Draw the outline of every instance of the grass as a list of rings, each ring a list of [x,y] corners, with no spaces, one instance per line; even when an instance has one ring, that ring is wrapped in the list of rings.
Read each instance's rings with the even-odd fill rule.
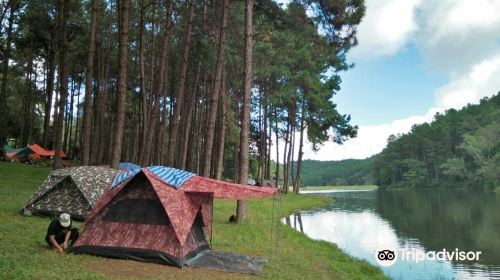
[[[375,190],[379,187],[375,185],[358,185],[354,186],[308,186],[300,189],[303,190],[351,190]]]
[[[44,238],[49,219],[37,217],[23,217],[18,212],[51,170],[44,168],[37,168],[20,164],[0,162],[0,279],[147,279],[270,279],[386,279],[381,271],[365,261],[361,261],[344,254],[334,245],[327,242],[311,240],[304,235],[280,223],[276,225],[276,217],[287,215],[295,210],[317,207],[331,202],[329,198],[319,196],[297,195],[288,195],[277,198],[274,202],[274,228],[271,223],[273,211],[273,199],[254,200],[249,202],[248,222],[240,225],[230,224],[226,221],[235,209],[235,201],[216,201],[214,211],[212,249],[265,257],[269,261],[260,277],[237,274],[208,271],[201,269],[185,268],[181,269],[167,266],[126,261],[120,261],[86,255],[56,254],[50,251],[45,243]],[[278,247],[276,243],[276,232],[279,232]]]

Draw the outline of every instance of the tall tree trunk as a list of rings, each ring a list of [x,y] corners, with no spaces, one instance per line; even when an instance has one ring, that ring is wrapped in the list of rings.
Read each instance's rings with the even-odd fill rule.
[[[77,86],[75,81],[73,78],[72,83],[72,88],[70,98],[70,103],[67,112],[68,118],[67,116],[67,121],[64,140],[63,150],[65,150],[68,157],[71,158],[70,154],[70,150],[72,131],[74,107],[74,99],[75,93]]]
[[[209,111],[207,120],[208,120],[206,131],[206,140],[205,145],[202,176],[209,177],[212,158],[215,129],[216,119],[218,104],[218,100],[220,92],[224,62],[225,42],[227,23],[229,8],[229,0],[223,0],[223,5],[220,28],[219,35],[216,66],[212,92],[210,99]]]
[[[113,147],[112,148],[113,143],[114,127],[116,126],[115,121],[115,117],[113,111],[109,110],[105,110],[103,117],[103,135],[104,139],[103,152],[102,158],[103,158],[102,162],[110,164],[111,162],[111,154]],[[112,94],[112,85],[110,80],[109,82],[106,75],[106,98],[105,103],[108,108],[112,108],[111,105],[116,103],[116,94]]]
[[[202,138],[200,137],[201,133],[201,124],[200,117],[202,110],[201,106],[198,104],[196,104],[194,114],[194,118],[193,125],[194,123],[193,134],[190,138],[190,146],[194,147],[192,152],[190,154],[186,159],[186,164],[187,170],[191,171],[195,173],[200,174],[199,161],[200,153],[201,155]]]
[[[286,194],[288,191],[288,182],[287,165],[288,161],[287,160],[287,156],[289,141],[290,129],[289,120],[287,120],[286,132],[285,130],[283,135],[284,141],[283,160],[283,190]]]
[[[130,0],[124,0],[121,2],[120,27],[120,39],[118,69],[118,89],[116,101],[116,108],[114,124],[113,143],[112,147],[111,162],[110,167],[118,169],[122,151],[122,146],[124,129],[126,98],[126,84],[127,68],[128,40],[129,32],[128,28],[129,22],[129,8]]]
[[[154,105],[156,100],[160,94],[157,87],[159,76],[157,72],[158,66],[158,60],[161,64],[162,56],[158,59],[155,32],[151,32],[149,43],[150,51],[149,59],[150,59],[148,82],[149,88],[149,92],[147,106],[148,106],[147,124],[143,139],[143,149],[144,153],[141,153],[140,161],[142,166],[149,165],[151,164],[150,155],[154,150],[155,146],[151,145],[154,136],[157,131],[155,131],[157,126],[156,117],[157,116],[152,114],[160,114],[156,112],[160,108]],[[157,10],[155,6],[156,2],[152,1],[152,18],[151,22],[152,30],[156,30],[156,19],[157,21],[156,12]],[[165,29],[163,34],[165,34]]]
[[[139,151],[137,148],[139,145],[140,139],[140,135],[141,123],[140,125],[141,119],[141,110],[140,106],[134,106],[135,111],[134,116],[136,119],[134,122],[133,143],[131,149],[132,149],[131,162],[138,162],[138,159]]]
[[[155,129],[155,125],[159,117],[160,105],[161,94],[163,94],[165,89],[164,84],[165,78],[167,74],[167,63],[169,56],[171,44],[172,24],[171,20],[173,7],[173,0],[168,0],[168,6],[165,21],[165,25],[163,45],[162,50],[160,62],[160,67],[158,75],[156,89],[153,90],[154,94],[154,105],[150,113],[144,151],[141,158],[141,165],[145,166],[149,165],[151,148],[150,148],[152,143]]]
[[[292,189],[295,183],[295,179],[293,170],[294,166],[294,161],[295,141],[295,126],[293,125],[291,125],[291,137],[290,135],[291,142],[289,148],[288,161],[287,168],[288,170],[287,171],[291,180],[291,181]]]
[[[204,117],[205,105],[208,94],[208,75],[206,71],[204,71],[203,80],[203,95],[200,95],[202,101],[201,103],[195,102],[195,111],[194,113],[195,119],[193,122],[195,126],[193,130],[193,135],[190,140],[191,146],[194,146],[194,150],[192,153],[191,160],[187,160],[190,166],[189,170],[199,174],[201,173],[201,165],[200,167],[201,160],[202,148],[204,143],[204,139],[202,136],[202,131],[205,118]]]
[[[96,112],[94,120],[94,130],[96,135],[94,138],[92,148],[90,152],[91,158],[90,164],[101,164],[106,161],[104,156],[107,141],[107,137],[105,118],[106,94],[108,94],[107,85],[107,79],[110,60],[104,48],[101,48],[98,56],[97,65],[98,72],[97,73],[98,79],[97,77],[98,84],[96,90],[96,97],[97,103],[95,107]]]
[[[56,130],[55,132],[56,126],[55,128],[56,124],[58,115],[58,110],[60,94],[60,86],[59,82],[60,78],[59,76],[58,79],[56,83],[56,87],[54,95],[54,105],[52,117],[53,121],[53,130],[51,142],[52,144],[50,147],[53,149],[55,149],[55,138]],[[61,68],[57,67],[57,72],[59,73],[60,69]]]
[[[178,125],[182,107],[183,107],[186,78],[188,63],[188,59],[191,39],[195,2],[194,4],[194,0],[189,0],[189,13],[184,34],[184,46],[181,58],[180,76],[179,83],[177,89],[177,95],[173,113],[172,120],[170,126],[168,149],[166,161],[166,166],[173,166],[174,164],[177,136]]]
[[[91,15],[91,19],[90,34],[88,46],[87,65],[87,70],[85,84],[84,111],[83,119],[82,136],[82,145],[81,156],[82,166],[90,165],[90,136],[93,101],[92,93],[93,87],[93,69],[95,46],[96,31],[97,21],[97,7],[98,5],[97,0],[92,0],[91,4],[92,10]]]
[[[186,165],[188,149],[190,140],[190,135],[193,116],[193,111],[196,104],[198,88],[202,63],[201,59],[200,57],[198,64],[195,75],[195,78],[193,83],[191,92],[188,100],[189,100],[188,106],[187,106],[184,120],[184,127],[181,145],[181,149],[179,162],[178,167],[181,169],[185,169],[187,165]],[[198,139],[195,141],[199,141]]]
[[[48,71],[46,79],[47,79],[46,84],[46,94],[47,96],[45,106],[44,122],[43,137],[42,143],[45,148],[49,147],[49,135],[50,121],[50,117],[52,106],[54,86],[55,66],[55,55],[54,46],[51,41],[48,48],[47,69]]]
[[[202,133],[202,122],[200,117],[204,109],[207,95],[207,87],[208,75],[206,69],[204,69],[203,74],[203,83],[202,87],[203,91],[203,95],[198,95],[198,87],[195,81],[195,89],[196,91],[194,103],[194,119],[192,122],[193,130],[192,135],[189,140],[189,146],[194,147],[194,149],[190,150],[189,155],[187,155],[187,147],[183,148],[182,155],[186,154],[186,160],[185,160],[187,169],[201,175],[200,164],[200,160],[205,139],[201,137]],[[202,34],[206,34],[207,20],[207,10],[208,12],[207,4],[208,0],[203,0],[203,15]],[[201,54],[200,54],[198,67],[197,71],[201,69],[202,61]],[[201,104],[197,101],[201,98]]]
[[[225,144],[226,126],[227,103],[226,100],[226,83],[224,78],[223,80],[222,87],[222,91],[220,97],[220,106],[221,110],[220,119],[220,128],[218,148],[217,155],[217,161],[216,159],[217,164],[215,168],[215,179],[221,180],[223,172]]]
[[[297,164],[297,173],[295,182],[294,187],[294,191],[295,193],[299,193],[299,191],[301,183],[301,179],[303,151],[303,144],[304,136],[305,122],[304,118],[305,118],[304,106],[304,102],[302,102],[301,111],[300,133],[299,148]]]
[[[78,88],[77,103],[76,123],[75,124],[75,135],[73,141],[73,146],[72,144],[73,149],[72,156],[77,158],[80,156],[78,152],[77,145],[77,143],[81,143],[81,131],[79,130],[80,124],[80,103],[81,87],[82,81],[80,80]]]
[[[154,152],[152,158],[153,165],[161,165],[161,161],[163,148],[163,137],[165,129],[165,119],[167,118],[168,114],[165,108],[168,105],[160,103],[160,109],[163,105],[164,110],[157,111],[159,112],[158,117],[156,120],[156,134],[154,134],[154,144],[153,142]],[[165,98],[162,99],[165,100]],[[165,93],[164,96],[166,95]]]
[[[266,104],[264,108],[264,127],[266,138],[265,137],[266,153],[267,153],[266,158],[265,179],[269,180],[271,176],[270,168],[271,164],[271,146],[272,140],[271,142],[272,132],[272,127],[269,120],[269,106]]]
[[[245,0],[245,40],[244,63],[244,67],[245,71],[244,76],[244,89],[243,93],[242,116],[240,136],[240,161],[239,184],[247,184],[249,167],[249,143],[250,121],[251,92],[252,86],[252,66],[253,44],[253,0]],[[238,200],[237,205],[236,219],[238,223],[246,221],[247,211],[247,203],[243,200]]]
[[[111,104],[113,104],[115,99],[112,93],[112,85],[111,81],[108,81],[109,73],[111,66],[111,56],[112,52],[111,47],[112,49],[111,35],[108,43],[108,47],[106,53],[106,62],[103,69],[103,101],[101,111],[101,135],[102,143],[100,143],[98,156],[100,157],[100,162],[103,164],[107,163],[108,165],[110,162],[110,152],[112,148],[112,140],[114,123],[112,112],[105,110],[106,106],[110,108],[112,107]]]
[[[258,180],[260,185],[262,184],[264,178],[265,166],[265,162],[266,162],[265,158],[266,154],[265,149],[267,145],[266,146],[265,135],[266,131],[264,123],[265,123],[265,117],[263,114],[263,95],[262,90],[259,97],[259,153],[259,169],[258,176],[259,176]]]
[[[279,145],[278,118],[277,108],[276,107],[274,108],[275,116],[276,120],[275,123],[276,149],[276,169],[275,173],[276,179],[276,186],[279,190]]]
[[[58,112],[54,127],[55,134],[54,141],[54,151],[55,149],[53,168],[55,169],[59,169],[63,167],[62,161],[60,155],[62,151],[62,135],[65,106],[67,100],[68,90],[67,50],[67,23],[69,15],[69,0],[58,0],[59,12],[60,31],[59,46],[59,82],[60,86],[59,91],[60,93],[58,105]]]
[[[145,4],[145,0],[141,0],[140,5],[140,13],[139,39],[139,60],[140,72],[139,76],[140,82],[140,91],[142,110],[142,127],[140,139],[139,144],[139,157],[136,161],[140,161],[140,157],[143,153],[145,148],[147,125],[148,127],[148,99],[146,94],[145,85],[145,75],[144,40]]]
[[[26,146],[30,144],[29,136],[31,128],[31,124],[30,120],[31,120],[32,111],[31,106],[32,102],[33,80],[32,82],[33,68],[33,40],[31,40],[28,57],[28,61],[26,71],[26,81],[27,89],[23,97],[24,102],[23,103],[23,120],[21,134],[21,142],[20,140],[22,146]]]
[[[286,191],[287,193],[288,191],[288,186],[291,178],[292,180],[292,187],[293,185],[293,175],[291,175],[291,172],[293,172],[293,159],[294,145],[295,139],[294,135],[295,129],[295,98],[293,95],[292,97],[289,116],[288,120],[289,124],[289,133],[288,137],[289,143],[288,149],[286,169],[285,173],[287,178]]]
[[[32,78],[31,77],[32,82],[30,88],[29,103],[28,101],[29,107],[29,117],[28,121],[29,125],[28,136],[28,141],[29,143],[34,142],[33,136],[34,130],[35,111],[34,108],[34,96],[36,93],[36,87],[38,72],[35,70],[38,68],[38,64],[35,60],[34,67],[31,74]]]
[[[68,83],[68,99],[66,100],[65,113],[64,111],[63,134],[63,139],[62,150],[67,152],[67,148],[68,136],[70,120],[70,113],[71,101],[71,97],[74,93],[75,87],[75,83],[73,77],[70,82],[69,80]],[[72,77],[74,76],[70,73],[68,77]],[[74,71],[74,66],[73,69]]]
[[[0,116],[7,116],[7,89],[9,69],[9,64],[11,49],[12,33],[14,18],[14,10],[13,0],[10,0],[6,8],[4,9],[10,8],[10,13],[8,21],[7,36],[6,45],[5,50],[3,54],[4,55],[2,71],[2,80],[0,90]],[[5,117],[2,117],[0,121],[0,145],[2,148],[5,143],[6,139],[5,131],[7,130],[7,125]]]
[[[239,138],[235,133],[235,136],[233,140],[234,150],[234,156],[233,154],[234,161],[233,166],[234,164],[234,171],[233,178],[234,176],[234,180],[236,183],[239,177],[240,167],[240,161],[239,142]]]

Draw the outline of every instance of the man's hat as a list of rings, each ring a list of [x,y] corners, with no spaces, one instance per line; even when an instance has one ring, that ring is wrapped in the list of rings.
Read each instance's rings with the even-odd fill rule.
[[[71,222],[71,218],[69,214],[65,213],[63,213],[59,216],[59,220],[60,224],[64,227],[66,227],[70,226]]]

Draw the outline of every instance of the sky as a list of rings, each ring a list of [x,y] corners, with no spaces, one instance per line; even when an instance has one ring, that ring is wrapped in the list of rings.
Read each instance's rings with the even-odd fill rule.
[[[468,104],[478,103],[481,98],[491,96],[500,91],[500,0],[365,0],[367,14],[358,28],[358,45],[349,52],[348,60],[355,64],[354,68],[341,74],[342,79],[341,90],[332,98],[341,114],[351,114],[352,124],[359,125],[358,136],[341,145],[326,142],[317,153],[313,152],[308,143],[305,148],[304,159],[326,160],[359,159],[369,157],[382,151],[390,134],[408,133],[413,125],[431,121],[436,113],[452,108],[459,109]]]

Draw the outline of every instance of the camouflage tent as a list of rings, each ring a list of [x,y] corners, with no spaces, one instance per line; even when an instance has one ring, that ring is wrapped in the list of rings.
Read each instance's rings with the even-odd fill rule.
[[[27,216],[32,215],[53,216],[63,212],[69,213],[74,218],[78,220],[84,220],[87,215],[101,197],[106,187],[110,184],[114,177],[120,171],[104,167],[84,166],[56,170],[51,172],[44,182],[32,196],[22,210],[22,214]]]

